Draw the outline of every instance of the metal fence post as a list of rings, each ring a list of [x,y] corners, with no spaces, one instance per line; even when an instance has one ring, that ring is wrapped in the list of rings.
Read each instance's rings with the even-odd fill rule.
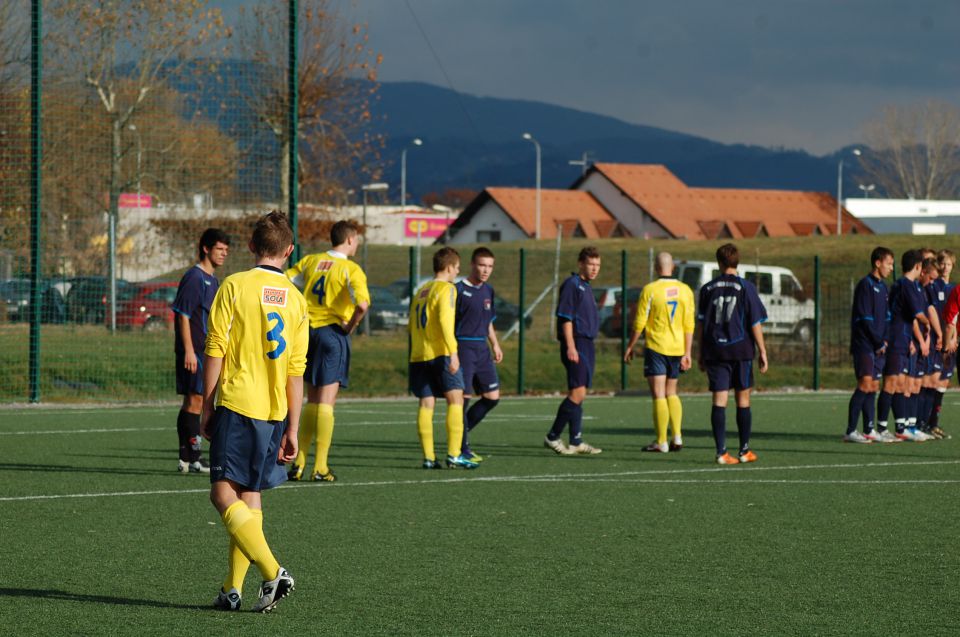
[[[415,291],[417,282],[415,276],[415,248],[411,245],[408,250],[408,296],[409,300],[408,315],[408,324],[416,319],[412,312]],[[409,363],[412,350],[412,333],[408,326],[408,337],[407,360]]]
[[[298,262],[300,257],[300,244],[298,234],[298,108],[298,0],[288,0],[288,127],[287,134],[289,139],[288,150],[288,200],[287,205],[294,236],[294,249],[290,259],[292,263]]]
[[[29,339],[29,401],[36,404],[40,399],[40,317],[42,309],[42,301],[40,288],[41,278],[41,208],[41,153],[42,147],[41,130],[42,78],[41,71],[42,11],[41,0],[32,0],[31,7],[31,81],[30,106],[31,110],[30,133],[31,156],[30,171],[31,229],[30,247],[31,261],[30,306],[32,311],[30,320]]]
[[[518,312],[519,323],[518,332],[518,350],[517,361],[518,365],[517,384],[517,392],[521,397],[525,391],[524,373],[525,333],[525,300],[526,266],[526,255],[524,247],[519,249],[519,289]]]
[[[624,360],[628,339],[628,324],[629,309],[627,293],[628,259],[628,254],[626,249],[621,251],[621,344],[620,379],[621,391],[627,390],[627,366]]]
[[[821,316],[822,308],[821,285],[820,258],[818,254],[814,256],[814,296],[815,302],[814,333],[813,346],[814,344],[813,361],[813,373],[812,384],[815,391],[820,389],[821,337]]]

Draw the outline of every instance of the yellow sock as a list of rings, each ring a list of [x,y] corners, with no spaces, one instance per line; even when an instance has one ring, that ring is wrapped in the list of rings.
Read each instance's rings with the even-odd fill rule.
[[[666,398],[669,410],[669,415],[670,425],[674,439],[681,439],[681,433],[682,415],[683,411],[681,401],[678,395],[671,395]]]
[[[262,516],[256,516],[243,501],[237,501],[225,510],[222,517],[227,531],[235,541],[238,547],[249,560],[257,565],[264,580],[271,580],[277,577],[280,567],[266,541],[262,528]]]
[[[447,455],[453,457],[459,456],[461,452],[464,425],[463,420],[463,405],[448,404],[446,419],[447,447]]]
[[[669,416],[668,400],[663,398],[653,400],[654,420],[654,425],[658,444],[665,444],[667,441],[667,432]]]
[[[422,407],[418,409],[417,422],[417,428],[419,437],[423,451],[424,459],[429,460],[435,460],[433,428],[433,416],[434,410]]]
[[[333,405],[321,404],[317,405],[316,428],[316,439],[317,443],[314,469],[314,473],[328,474],[330,470],[328,464],[329,451],[331,446],[334,426],[334,416]]]
[[[233,588],[242,591],[244,580],[251,562],[240,548],[235,539],[231,535],[228,559],[228,573],[222,587],[223,592],[228,592]],[[262,510],[258,509],[249,509],[251,514],[257,521],[260,526],[262,533]]]
[[[298,453],[294,463],[301,474],[305,467],[307,455],[310,447],[316,435],[316,426],[318,410],[318,404],[308,402],[303,409],[301,415],[300,427],[298,431]]]

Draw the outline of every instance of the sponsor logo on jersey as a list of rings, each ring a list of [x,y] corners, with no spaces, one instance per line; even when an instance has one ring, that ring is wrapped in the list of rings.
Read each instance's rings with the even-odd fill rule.
[[[287,300],[287,289],[267,286],[262,287],[262,304],[274,306],[285,307]]]
[[[315,271],[328,271],[334,266],[334,261],[330,260],[325,260],[318,262]]]
[[[679,288],[672,287],[666,289],[666,295],[668,298],[673,297],[678,297],[679,295]]]
[[[492,307],[492,303],[490,299],[484,299],[484,301],[483,306],[485,311],[489,311]]]
[[[422,299],[427,297],[428,296],[430,291],[430,287],[428,286],[423,289],[419,292],[418,298]]]

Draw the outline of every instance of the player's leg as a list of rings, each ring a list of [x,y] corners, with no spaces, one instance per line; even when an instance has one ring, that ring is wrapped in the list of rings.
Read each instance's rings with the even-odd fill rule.
[[[705,366],[708,378],[708,386],[712,393],[711,424],[712,433],[715,443],[717,464],[738,464],[738,460],[728,453],[726,443],[726,409],[729,391],[732,387],[731,376],[732,368],[729,362],[722,361],[706,361]]]
[[[544,446],[551,449],[556,453],[562,455],[567,454],[568,449],[561,439],[562,434],[575,415],[586,393],[585,385],[579,378],[580,372],[579,365],[568,358],[565,345],[560,343],[560,358],[565,370],[567,382],[568,394],[558,407],[555,419],[544,440]]]
[[[496,407],[500,399],[499,380],[495,365],[488,349],[484,348],[476,358],[476,363],[473,367],[473,374],[471,379],[464,377],[465,389],[478,388],[481,393],[480,399],[471,407],[467,410],[466,399],[464,405],[465,414],[464,433],[465,448],[462,450],[462,454],[475,461],[482,461],[481,457],[473,452],[467,443],[469,433],[475,429],[491,410]],[[463,371],[466,375],[466,365]]]
[[[854,369],[857,380],[857,386],[850,399],[848,406],[848,418],[847,427],[843,438],[844,442],[859,443],[870,443],[871,441],[858,431],[858,424],[864,411],[864,406],[867,401],[872,399],[871,390],[873,383],[874,353],[869,351],[853,353]]]
[[[885,358],[882,376],[882,386],[877,403],[877,434],[882,441],[887,443],[900,441],[888,429],[889,418],[893,403],[898,387],[901,354],[894,352],[888,351]]]
[[[304,374],[304,384],[307,402],[302,411],[300,425],[298,432],[298,453],[287,475],[289,480],[300,480],[305,469],[309,452],[317,436],[317,430],[319,414],[320,390],[324,384],[323,379],[323,328],[311,328],[309,330],[309,340],[307,353],[306,368]]]
[[[955,353],[943,353],[943,359],[940,380],[936,388],[936,394],[933,398],[933,405],[931,411],[931,416],[928,423],[930,427],[931,434],[938,439],[942,439],[951,437],[940,427],[940,417],[944,395],[949,387],[950,383],[955,371],[955,364],[956,358]]]
[[[467,457],[471,457],[474,455],[471,449],[469,440],[470,424],[470,403],[476,383],[476,371],[474,362],[475,356],[472,348],[465,346],[460,346],[458,352],[464,384],[463,406],[464,416],[464,425],[460,451],[460,455]]]
[[[682,422],[683,410],[681,401],[678,392],[678,377],[672,378],[668,376],[666,383],[666,397],[672,438],[669,445],[669,451],[676,452],[681,451],[683,446],[682,433]],[[679,374],[679,362],[677,366]]]
[[[439,383],[439,389],[447,401],[447,410],[445,424],[447,439],[447,448],[446,467],[451,468],[475,469],[479,464],[467,458],[461,453],[464,432],[464,420],[463,403],[464,383],[463,370],[461,366],[453,373],[449,372],[450,358],[446,356],[436,360],[434,368],[434,377]]]
[[[737,405],[737,413],[736,418],[738,429],[739,446],[738,455],[739,463],[753,462],[757,460],[757,456],[750,448],[750,439],[752,431],[752,412],[750,404],[751,386],[746,386],[735,390],[735,398]]]
[[[601,454],[602,450],[586,443],[583,439],[582,431],[583,411],[582,406],[587,394],[588,389],[592,386],[592,379],[595,367],[595,347],[592,339],[577,339],[577,350],[581,359],[576,365],[576,386],[567,398],[575,404],[570,421],[568,453],[572,454],[591,455]]]
[[[652,419],[655,436],[654,442],[643,448],[643,451],[665,453],[669,450],[668,441],[669,411],[666,394],[666,384],[667,378],[664,369],[664,373],[647,376],[648,386],[650,390],[652,399]]]

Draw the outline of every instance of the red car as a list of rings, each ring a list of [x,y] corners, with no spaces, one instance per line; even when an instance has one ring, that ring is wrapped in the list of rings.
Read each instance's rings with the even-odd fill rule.
[[[117,315],[117,328],[126,330],[137,328],[149,331],[173,328],[174,315],[171,306],[176,296],[178,283],[174,282],[140,283],[130,296],[122,300],[118,300]],[[108,310],[105,320],[108,327],[110,319]]]

